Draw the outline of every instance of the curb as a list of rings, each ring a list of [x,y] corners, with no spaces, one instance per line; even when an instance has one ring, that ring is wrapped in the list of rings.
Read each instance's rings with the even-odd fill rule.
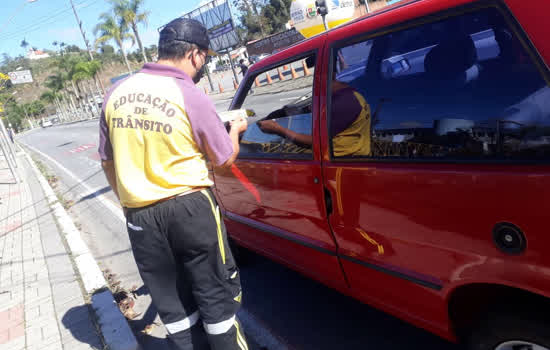
[[[121,313],[108,286],[103,274],[69,215],[59,202],[57,197],[47,181],[38,169],[30,156],[23,148],[19,146],[27,159],[39,181],[45,193],[47,201],[50,206],[63,234],[64,234],[87,293],[91,294],[91,305],[97,317],[101,332],[107,345],[110,350],[135,350],[139,349],[137,341],[125,318]]]
[[[76,124],[81,122],[94,121],[98,121],[100,120],[99,116],[98,118],[93,117],[95,118],[90,118],[79,120],[71,121],[62,123],[54,124],[54,126],[57,125],[61,126],[62,125],[69,125]]]

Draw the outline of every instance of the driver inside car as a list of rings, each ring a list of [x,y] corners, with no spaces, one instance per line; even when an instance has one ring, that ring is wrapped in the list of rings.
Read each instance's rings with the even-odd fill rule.
[[[337,70],[333,69],[333,79],[331,88],[332,96],[331,100],[332,104],[331,137],[334,156],[338,157],[347,156],[371,156],[371,112],[370,107],[365,98],[351,86],[336,79]],[[294,143],[311,147],[313,138],[312,135],[298,133],[281,125],[275,121],[278,118],[289,116],[288,109],[284,107],[272,113],[263,121],[258,122],[258,125],[263,132],[276,134],[290,140]],[[345,65],[340,54],[337,63],[341,67]],[[311,104],[309,104],[309,113],[311,113]],[[307,65],[312,65],[310,61]]]

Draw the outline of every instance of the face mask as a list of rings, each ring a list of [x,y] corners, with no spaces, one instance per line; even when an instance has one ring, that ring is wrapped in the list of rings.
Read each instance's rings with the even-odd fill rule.
[[[196,84],[202,79],[205,73],[205,70],[206,62],[203,62],[202,68],[198,70],[195,76],[192,80]]]
[[[200,70],[198,70],[195,76],[192,80],[196,84],[202,79],[205,73],[205,66],[207,65],[203,65]]]

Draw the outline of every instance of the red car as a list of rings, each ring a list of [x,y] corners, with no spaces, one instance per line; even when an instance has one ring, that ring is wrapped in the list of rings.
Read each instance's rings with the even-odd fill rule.
[[[550,228],[550,54],[550,1],[498,0],[421,0],[401,2],[299,43],[252,66],[232,102],[231,109],[253,109],[261,121],[251,124],[242,137],[240,157],[231,170],[214,170],[216,189],[231,239],[239,245],[261,253],[335,289],[452,341],[463,342],[472,350],[550,350]]]

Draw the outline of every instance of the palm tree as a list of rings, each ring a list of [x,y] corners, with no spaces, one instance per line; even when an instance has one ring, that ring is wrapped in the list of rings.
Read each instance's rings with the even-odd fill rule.
[[[77,63],[73,68],[71,76],[73,81],[77,83],[88,80],[93,79],[101,67],[100,61],[93,60],[91,61],[82,61]],[[92,102],[95,106],[96,110],[99,112],[100,110],[99,106],[92,90],[88,85],[88,89],[91,96]],[[89,99],[86,100],[89,102]]]
[[[94,77],[101,67],[101,63],[96,60],[91,61],[82,61],[77,63],[74,68],[72,76],[73,80],[77,80],[77,81],[85,79],[89,79]]]
[[[74,73],[74,67],[84,59],[79,56],[73,55],[63,55],[65,56],[58,57],[52,61],[51,66],[58,69],[58,75],[62,77],[63,81],[63,86],[65,86],[65,82],[70,82],[73,90],[72,93],[78,97],[78,91],[72,79],[73,71]]]
[[[46,103],[50,104],[55,102],[56,93],[51,90],[48,90],[41,94],[40,99],[41,100]]]
[[[61,91],[64,87],[66,79],[65,78],[62,73],[56,73],[58,74],[48,76],[45,83],[45,86],[53,91],[57,93],[57,92]]]
[[[23,39],[20,45],[23,49],[24,47],[25,52],[26,50],[26,49],[29,45],[29,43],[25,40],[27,39]]]
[[[99,18],[101,20],[94,29],[94,34],[100,33],[95,42],[95,47],[110,40],[114,40],[119,47],[123,55],[125,63],[128,69],[130,74],[132,70],[128,61],[127,54],[124,45],[124,41],[130,39],[133,46],[134,40],[133,35],[129,33],[128,25],[121,21],[118,23],[112,15],[108,13],[102,13]]]
[[[147,27],[147,21],[150,11],[141,11],[142,5],[143,7],[144,0],[109,0],[113,5],[113,9],[115,14],[122,20],[122,22],[131,28],[135,37],[142,54],[144,62],[148,62],[146,54],[140,37],[137,29],[138,24],[142,23]]]
[[[76,115],[76,107],[73,100],[71,95],[65,91],[65,84],[69,79],[69,75],[65,72],[59,70],[56,74],[48,76],[45,82],[45,86],[51,90],[55,94],[58,96],[58,104],[61,105],[60,99],[66,100],[66,104],[70,107],[65,110],[71,109],[73,115]],[[64,98],[68,95],[71,98]]]

